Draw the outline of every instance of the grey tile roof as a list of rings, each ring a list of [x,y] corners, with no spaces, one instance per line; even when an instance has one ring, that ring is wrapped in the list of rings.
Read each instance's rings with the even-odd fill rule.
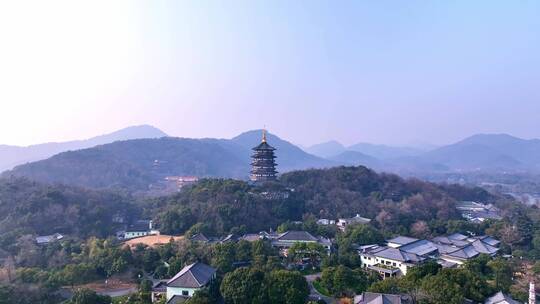
[[[188,296],[176,295],[175,295],[169,299],[166,303],[169,304],[176,304],[185,303],[189,298]]]
[[[208,242],[209,240],[210,239],[203,234],[204,233],[198,233],[194,235],[190,238],[190,240],[195,241],[204,242]]]
[[[459,247],[467,246],[470,242],[466,239],[464,240],[460,240],[451,238],[448,236],[439,236],[432,239],[432,240],[434,243],[447,245]]]
[[[402,297],[399,295],[382,294],[378,293],[364,292],[363,294],[354,298],[354,304],[402,304]]]
[[[362,217],[358,214],[351,218],[343,219],[344,220],[349,224],[367,224],[371,222],[371,219]]]
[[[475,250],[474,246],[470,245],[462,248],[459,248],[452,252],[446,253],[447,256],[465,260],[468,259],[473,258],[479,255],[480,253],[476,250]]]
[[[393,243],[401,245],[404,245],[409,244],[413,242],[418,241],[418,239],[409,237],[401,236],[399,236],[386,241],[389,243]]]
[[[157,282],[152,286],[152,292],[166,292],[167,282],[162,280],[161,280]]]
[[[453,262],[443,260],[439,260],[436,262],[444,268],[453,268],[457,267],[458,264]]]
[[[281,234],[277,239],[277,240],[282,241],[310,241],[314,242],[318,241],[318,239],[306,231],[288,231],[286,232]]]
[[[436,253],[438,249],[435,245],[435,244],[429,241],[425,240],[418,240],[418,241],[399,247],[399,249],[408,253],[417,254],[415,255],[425,256],[430,255]]]
[[[245,234],[245,235],[240,238],[242,239],[251,242],[257,241],[257,240],[261,239],[261,236],[258,234]]]
[[[398,261],[415,263],[423,261],[425,259],[415,254],[402,251],[400,249],[388,247],[383,247],[382,250],[378,248],[370,252],[369,253],[377,257],[382,258]]]
[[[454,233],[452,234],[447,236],[448,238],[448,239],[460,241],[463,241],[467,239],[467,236],[464,235],[459,233]]]
[[[499,249],[488,244],[480,240],[477,240],[471,243],[477,252],[486,254],[493,255],[497,253]]]
[[[490,236],[477,236],[479,237],[475,237],[472,239],[476,239],[480,240],[485,243],[491,246],[497,247],[500,243],[501,242],[497,240]]]
[[[170,287],[199,288],[202,287],[209,283],[216,271],[215,269],[203,263],[198,262],[190,265],[186,266],[178,273],[171,279],[167,282],[167,286]]]
[[[498,292],[498,293],[491,297],[487,299],[484,303],[487,304],[519,304],[521,303],[513,299],[509,296],[501,292]]]
[[[37,244],[47,244],[51,242],[60,240],[64,237],[62,234],[56,233],[52,235],[42,236],[40,236],[36,237],[36,240]]]
[[[230,234],[228,235],[220,241],[222,242],[220,243],[233,242],[237,241],[241,238],[234,234]]]

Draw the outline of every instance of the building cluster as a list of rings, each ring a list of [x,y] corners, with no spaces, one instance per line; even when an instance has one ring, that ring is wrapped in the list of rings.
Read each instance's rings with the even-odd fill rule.
[[[316,221],[318,222],[315,222],[319,225],[327,226],[332,225],[336,225],[341,231],[345,231],[346,227],[350,225],[365,224],[369,224],[371,221],[371,219],[363,217],[358,214],[357,213],[354,217],[348,218],[339,218],[336,220],[323,218]]]
[[[449,268],[456,267],[463,264],[468,260],[477,257],[481,254],[486,254],[492,256],[496,255],[499,250],[499,241],[489,236],[478,236],[470,237],[457,233],[446,236],[441,236],[428,240],[418,239],[409,237],[401,236],[396,237],[387,241],[386,245],[368,245],[358,247],[358,252],[360,256],[363,267],[370,269],[379,273],[385,278],[406,275],[409,269],[428,260],[435,260],[444,267]]]
[[[477,202],[471,201],[464,201],[456,203],[456,209],[461,213],[462,217],[472,222],[479,223],[489,219],[494,220],[501,220],[502,218],[500,209],[499,209],[491,204],[482,204]]]
[[[412,304],[413,302],[410,297],[404,295],[384,294],[380,293],[364,292],[364,293],[355,297],[353,303],[356,304]],[[523,304],[515,300],[508,295],[501,292],[499,292],[484,301],[484,304]],[[536,302],[534,293],[532,299],[531,297],[528,304],[535,304]],[[473,303],[473,301],[465,299],[464,304]]]
[[[222,238],[216,238],[208,237],[202,233],[195,234],[190,239],[191,241],[195,241],[207,243],[224,243],[234,241],[234,242],[242,240],[252,242],[258,240],[268,240],[273,247],[277,248],[282,256],[287,256],[288,250],[291,247],[296,243],[317,243],[326,249],[329,254],[332,246],[331,240],[323,237],[322,236],[316,237],[306,231],[288,231],[281,233],[263,231],[257,234],[246,234],[241,236],[237,236],[233,234],[230,234]]]

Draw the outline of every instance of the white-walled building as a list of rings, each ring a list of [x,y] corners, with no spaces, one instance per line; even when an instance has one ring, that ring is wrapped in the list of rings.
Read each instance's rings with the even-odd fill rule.
[[[166,295],[168,303],[174,298],[188,298],[193,296],[196,291],[209,285],[216,275],[216,270],[210,266],[203,263],[198,262],[186,266],[166,283]]]

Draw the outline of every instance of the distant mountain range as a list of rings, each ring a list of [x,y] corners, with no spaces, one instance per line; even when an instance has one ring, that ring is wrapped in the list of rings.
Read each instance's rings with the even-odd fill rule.
[[[466,171],[478,171],[485,170],[490,171],[497,170],[520,171],[535,171],[540,170],[540,140],[536,139],[526,140],[504,134],[481,134],[472,136],[454,144],[442,147],[416,157],[424,163],[431,163],[445,165],[449,170]]]
[[[331,160],[348,164],[363,165],[379,170],[389,171],[403,174],[420,175],[427,173],[450,172],[535,172],[540,171],[540,139],[526,140],[504,134],[479,134],[467,138],[459,142],[427,151],[423,151],[419,149],[404,147],[395,147],[362,143],[346,147],[334,141],[316,145],[305,149],[316,155],[323,156]]]
[[[409,147],[397,147],[385,145],[379,145],[367,143],[359,143],[347,147],[336,141],[330,141],[323,143],[314,145],[305,149],[307,152],[323,158],[333,158],[346,151],[354,151],[382,160],[393,159],[401,157],[416,156],[426,152],[426,150]]]
[[[161,180],[166,176],[185,175],[193,175],[201,177],[231,177],[245,179],[249,175],[251,149],[261,141],[261,130],[254,130],[242,134],[232,139],[193,139],[168,137],[119,141],[82,150],[63,152],[48,159],[17,166],[13,170],[4,172],[3,176],[22,176],[42,182],[60,183],[95,188],[104,188],[115,187],[133,190],[147,190],[148,186]],[[300,169],[337,166],[338,163],[311,155],[292,144],[268,133],[268,142],[278,149],[278,170],[282,172]]]
[[[48,158],[56,154],[67,151],[84,149],[121,140],[126,140],[144,138],[160,138],[168,135],[156,128],[148,125],[130,127],[108,134],[95,137],[88,139],[57,143],[46,143],[24,147],[18,146],[0,145],[0,172],[11,169],[18,165]]]
[[[4,167],[8,167],[5,155],[11,149],[18,149],[19,153],[12,153],[8,163],[17,164],[42,158],[38,161],[20,165],[9,171],[4,172],[2,176],[23,176],[43,182],[61,183],[96,188],[118,187],[133,190],[146,190],[151,184],[161,181],[165,176],[178,175],[195,175],[201,177],[229,177],[246,179],[249,175],[251,148],[261,141],[261,129],[243,133],[231,139],[195,139],[166,137],[165,133],[151,126],[139,126],[124,129],[117,132],[83,141],[37,145],[24,148],[0,146]],[[322,168],[343,165],[362,165],[378,170],[422,177],[430,174],[480,172],[540,172],[540,140],[526,140],[502,134],[485,134],[475,135],[456,143],[428,151],[413,148],[366,144],[364,143],[346,147],[334,141],[306,148],[306,152],[297,146],[269,133],[267,141],[277,149],[278,172],[314,168]],[[46,158],[57,151],[62,153]]]

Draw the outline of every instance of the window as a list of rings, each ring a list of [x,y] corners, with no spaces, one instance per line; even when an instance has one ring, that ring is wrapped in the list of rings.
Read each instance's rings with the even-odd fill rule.
[[[182,295],[184,296],[188,296],[189,294],[190,293],[186,290],[182,290]]]
[[[394,263],[392,263],[393,266],[397,266],[396,265],[395,261]]]

